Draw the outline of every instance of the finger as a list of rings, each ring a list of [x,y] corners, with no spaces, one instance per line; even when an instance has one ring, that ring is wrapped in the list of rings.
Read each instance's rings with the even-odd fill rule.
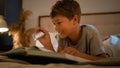
[[[67,53],[71,53],[72,51],[68,49],[66,49],[61,52]]]
[[[49,34],[47,30],[41,27],[41,31],[45,33],[45,34]]]
[[[41,31],[41,27],[37,27],[34,31],[36,33]]]
[[[43,32],[45,35],[48,34],[48,31],[41,27],[37,27],[34,32],[36,33],[41,32]]]

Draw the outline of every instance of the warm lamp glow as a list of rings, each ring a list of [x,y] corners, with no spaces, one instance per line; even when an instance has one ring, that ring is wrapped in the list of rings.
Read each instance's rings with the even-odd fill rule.
[[[0,28],[0,32],[4,32],[8,31],[8,28]]]
[[[0,32],[4,32],[8,31],[7,25],[5,20],[4,19],[4,18],[1,14],[0,17]]]

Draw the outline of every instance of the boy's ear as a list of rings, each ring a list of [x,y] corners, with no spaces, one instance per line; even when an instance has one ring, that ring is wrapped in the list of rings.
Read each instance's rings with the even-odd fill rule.
[[[74,15],[73,19],[74,23],[78,23],[78,17],[79,19],[78,15]]]

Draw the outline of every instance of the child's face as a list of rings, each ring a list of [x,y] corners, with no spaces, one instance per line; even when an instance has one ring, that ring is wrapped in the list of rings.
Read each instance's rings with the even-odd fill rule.
[[[57,31],[61,38],[65,38],[70,36],[71,34],[72,32],[73,34],[73,30],[75,26],[74,25],[74,20],[73,19],[69,20],[67,17],[59,15],[55,16],[53,19],[52,17],[52,21],[55,26],[55,30]]]

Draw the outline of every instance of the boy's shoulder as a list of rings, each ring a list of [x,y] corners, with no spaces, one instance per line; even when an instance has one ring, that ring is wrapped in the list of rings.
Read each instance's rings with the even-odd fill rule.
[[[86,24],[82,24],[80,25],[83,31],[84,32],[88,34],[93,35],[97,33],[99,33],[97,29],[94,25]]]
[[[89,30],[96,31],[97,29],[94,25],[86,24],[81,24],[80,27],[84,29]]]

